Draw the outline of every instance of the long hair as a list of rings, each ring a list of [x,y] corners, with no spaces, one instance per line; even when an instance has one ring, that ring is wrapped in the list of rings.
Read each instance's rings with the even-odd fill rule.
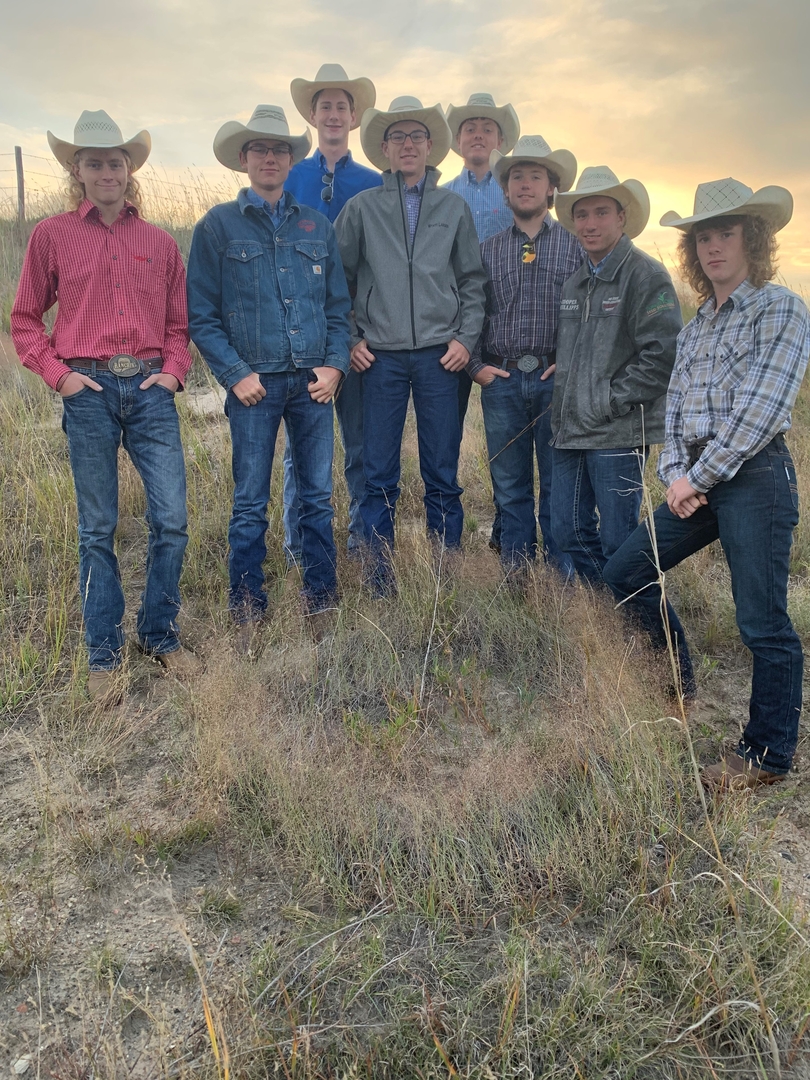
[[[80,182],[73,172],[73,165],[79,160],[82,150],[78,150],[71,165],[66,166],[67,172],[65,194],[68,210],[77,210],[86,197],[85,185]],[[124,194],[126,201],[134,206],[140,214],[142,210],[142,200],[140,186],[132,170],[131,158],[127,151],[121,148],[122,153],[127,161],[128,173],[128,182]]]
[[[707,229],[722,229],[741,223],[743,228],[743,248],[748,268],[748,279],[755,288],[760,288],[775,277],[777,267],[776,256],[778,248],[774,226],[760,215],[725,215],[692,225],[688,232],[682,234],[677,249],[680,273],[697,295],[701,304],[714,295],[714,286],[702,269],[697,252],[696,233]]]

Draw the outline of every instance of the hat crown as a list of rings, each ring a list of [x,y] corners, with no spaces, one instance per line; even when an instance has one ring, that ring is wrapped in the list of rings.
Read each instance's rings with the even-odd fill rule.
[[[319,83],[328,82],[332,80],[336,83],[341,83],[350,81],[345,69],[339,64],[326,63],[321,65],[317,73],[313,82]]]
[[[284,110],[279,106],[260,104],[254,109],[247,126],[254,129],[265,131],[269,134],[282,134],[289,135],[289,127]]]
[[[700,184],[696,190],[694,206],[694,214],[720,213],[733,210],[741,206],[753,197],[753,190],[745,184],[729,177],[724,179]]]
[[[536,135],[524,135],[519,138],[512,151],[511,157],[516,158],[523,156],[538,157],[548,157],[552,152],[551,148],[542,136]]]
[[[473,106],[478,106],[492,108],[492,109],[496,108],[493,96],[491,94],[484,92],[470,94],[467,104],[468,107]]]
[[[89,139],[93,142],[112,147],[119,146],[125,141],[119,127],[104,110],[92,111],[84,110],[74,128],[74,141],[78,146]]]
[[[605,166],[585,167],[580,177],[575,190],[579,193],[591,190],[598,190],[619,185],[620,181],[614,172]]]
[[[423,109],[422,101],[412,96],[405,95],[396,98],[391,101],[388,112],[406,112]]]

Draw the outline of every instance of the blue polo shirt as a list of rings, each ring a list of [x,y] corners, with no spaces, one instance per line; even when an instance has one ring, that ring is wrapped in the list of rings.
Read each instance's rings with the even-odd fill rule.
[[[284,188],[293,194],[298,202],[322,213],[330,222],[334,222],[348,199],[362,191],[382,185],[382,177],[379,173],[354,161],[350,150],[338,161],[334,169],[333,194],[331,202],[327,203],[320,197],[327,185],[322,180],[328,171],[325,158],[318,148],[313,154],[292,167]]]

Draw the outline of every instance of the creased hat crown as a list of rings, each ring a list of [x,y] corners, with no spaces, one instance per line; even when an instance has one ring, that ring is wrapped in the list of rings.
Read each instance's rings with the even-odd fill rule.
[[[731,177],[721,180],[701,184],[697,187],[694,203],[694,215],[710,213],[721,214],[739,207],[753,197],[753,189]]]

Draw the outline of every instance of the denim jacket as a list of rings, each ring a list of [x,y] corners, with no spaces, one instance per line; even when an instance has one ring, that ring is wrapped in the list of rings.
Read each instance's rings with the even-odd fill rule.
[[[243,188],[235,201],[213,207],[195,226],[188,265],[189,328],[191,337],[220,384],[227,389],[253,372],[262,373],[326,365],[348,371],[350,298],[333,228],[324,215],[299,205],[289,193],[285,195],[287,212],[276,230],[267,214],[250,203]]]

